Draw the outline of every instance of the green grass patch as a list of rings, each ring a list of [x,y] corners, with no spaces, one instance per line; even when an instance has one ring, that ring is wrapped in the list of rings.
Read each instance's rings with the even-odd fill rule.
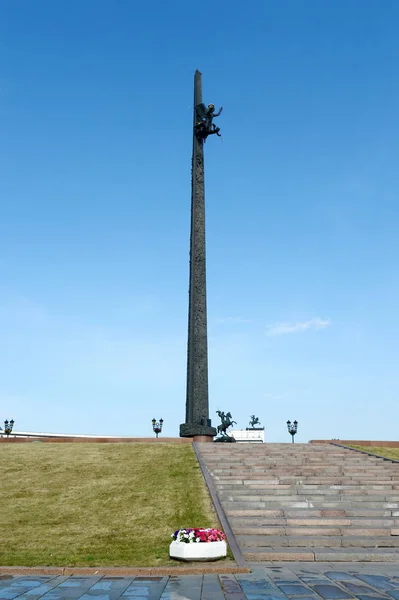
[[[399,460],[399,448],[384,447],[374,446],[368,446],[352,445],[348,447],[350,447],[368,452],[389,458]]]
[[[0,528],[4,540],[0,547],[0,565],[39,566],[164,566],[175,563],[169,559],[168,552],[171,532],[180,527],[220,527],[213,508],[191,445],[160,443],[147,444],[45,443],[5,444],[0,445]]]

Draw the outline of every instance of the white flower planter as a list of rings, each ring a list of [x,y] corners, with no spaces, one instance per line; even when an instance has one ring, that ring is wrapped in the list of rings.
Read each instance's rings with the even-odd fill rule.
[[[169,552],[170,557],[173,558],[185,561],[210,561],[217,560],[226,556],[227,552],[227,546],[225,540],[221,541],[211,542],[188,543],[172,541],[170,545]]]

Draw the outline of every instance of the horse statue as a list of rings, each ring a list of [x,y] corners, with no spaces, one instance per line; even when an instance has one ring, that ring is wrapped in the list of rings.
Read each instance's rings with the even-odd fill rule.
[[[229,411],[226,415],[225,413],[218,410],[219,411],[215,411],[221,420],[221,424],[217,426],[217,434],[220,434],[225,437],[229,437],[227,433],[227,429],[234,424],[238,424],[233,419],[232,421],[232,416],[230,412]]]
[[[261,425],[259,418],[254,415],[251,415],[250,418],[249,426],[253,428],[254,427],[257,425]]]

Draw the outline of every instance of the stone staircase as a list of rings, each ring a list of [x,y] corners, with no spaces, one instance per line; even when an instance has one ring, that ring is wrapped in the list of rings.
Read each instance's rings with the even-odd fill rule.
[[[332,445],[306,444],[202,444],[196,445],[213,481],[220,500],[242,553],[248,562],[271,561],[399,561],[399,465]]]

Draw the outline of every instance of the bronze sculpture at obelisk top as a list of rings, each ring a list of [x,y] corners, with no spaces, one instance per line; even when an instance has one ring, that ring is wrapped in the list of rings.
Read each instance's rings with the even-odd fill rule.
[[[220,136],[219,129],[213,122],[213,118],[220,115],[221,108],[217,114],[212,103],[206,107],[202,102],[202,74],[196,70],[194,78],[194,112],[193,135],[192,174],[191,219],[189,297],[187,364],[186,422],[180,425],[180,437],[191,437],[204,441],[211,441],[216,434],[216,429],[212,426],[209,417],[208,376],[207,313],[206,292],[206,265],[205,220],[204,165],[204,144],[208,136],[216,134]]]

